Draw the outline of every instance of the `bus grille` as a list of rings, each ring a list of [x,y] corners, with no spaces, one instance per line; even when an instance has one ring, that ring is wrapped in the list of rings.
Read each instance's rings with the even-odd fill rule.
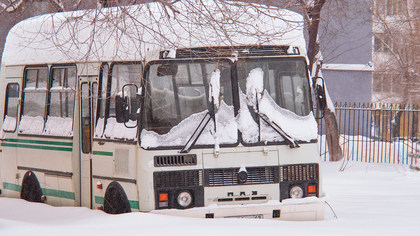
[[[274,167],[250,167],[246,168],[248,175],[246,183],[240,183],[237,176],[238,174],[239,168],[210,169],[205,169],[205,186],[224,186],[246,184],[244,185],[255,184],[264,184],[277,183],[279,182],[278,173],[278,167],[276,166]]]
[[[317,180],[318,178],[318,164],[297,164],[299,165],[294,165],[280,166],[280,180],[281,182],[286,181],[296,181],[313,180]]]
[[[185,155],[175,155],[155,156],[154,159],[154,166],[157,167],[177,166],[196,165],[197,165],[197,156],[194,154],[187,154]]]
[[[155,186],[156,188],[175,187],[184,187],[201,186],[203,185],[202,180],[202,170],[187,170],[185,171],[176,171],[158,172],[154,172],[154,178]]]

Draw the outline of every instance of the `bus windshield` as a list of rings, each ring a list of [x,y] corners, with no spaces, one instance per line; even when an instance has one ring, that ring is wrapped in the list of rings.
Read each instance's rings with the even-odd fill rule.
[[[237,61],[237,71],[240,97],[239,120],[239,129],[242,134],[242,140],[245,144],[262,143],[273,143],[284,142],[288,143],[293,147],[298,147],[296,140],[309,141],[316,138],[316,129],[311,128],[315,122],[311,114],[310,88],[305,58],[291,57],[276,58],[272,57],[270,58],[242,58]]]
[[[238,78],[241,91],[246,93],[246,80],[252,70],[258,68],[262,69],[263,75],[263,84],[264,88],[275,102],[281,107],[291,111],[300,116],[305,116],[309,114],[311,110],[310,101],[310,91],[306,63],[303,58],[292,58],[287,58],[241,59],[238,62]]]
[[[234,111],[232,103],[231,65],[228,61],[220,60],[202,61],[193,60],[177,61],[156,61],[146,68],[144,106],[141,139],[141,147],[146,148],[153,148],[159,146],[184,146],[203,120],[211,114],[212,118],[203,129],[197,140],[196,145],[206,145],[231,144],[237,142],[237,129],[234,117]],[[213,80],[219,81],[212,86],[218,86],[217,98],[210,94],[210,87]],[[226,133],[226,129],[234,131]]]

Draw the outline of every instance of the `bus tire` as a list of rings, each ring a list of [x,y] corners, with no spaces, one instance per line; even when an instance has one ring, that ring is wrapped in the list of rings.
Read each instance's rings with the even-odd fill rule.
[[[42,191],[38,180],[36,176],[32,171],[27,171],[29,172],[26,172],[22,181],[21,191],[20,196],[20,198],[31,202],[43,202],[42,199]]]
[[[127,213],[131,212],[131,208],[127,197],[125,193],[125,192],[120,184],[114,181],[109,184],[106,190],[105,196],[104,199],[104,206],[103,210],[107,213],[112,214],[118,214]]]

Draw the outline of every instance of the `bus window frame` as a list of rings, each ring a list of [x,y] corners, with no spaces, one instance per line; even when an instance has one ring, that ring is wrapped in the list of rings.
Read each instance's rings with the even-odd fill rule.
[[[141,98],[141,104],[140,121],[138,127],[138,140],[140,148],[141,146],[141,134],[144,128],[144,119],[146,119],[144,114],[145,110],[145,106],[146,98],[145,100],[146,90],[150,90],[150,83],[146,81],[147,73],[149,73],[150,66],[156,64],[163,64],[164,62],[173,63],[179,62],[179,61],[188,63],[189,62],[195,62],[222,61],[226,61],[230,66],[230,77],[232,97],[232,105],[234,108],[234,116],[236,117],[239,110],[235,107],[239,97],[236,93],[238,93],[237,77],[235,76],[236,70],[236,64],[231,58],[225,57],[216,57],[214,58],[192,58],[162,59],[149,61],[144,67],[143,74],[143,78]],[[185,144],[178,146],[160,146],[156,147],[142,148],[149,151],[156,150],[181,150]],[[223,144],[219,144],[220,147],[225,148],[233,147],[237,147],[241,141],[240,133],[237,129],[237,139],[235,143]],[[196,144],[190,149],[197,149],[214,148],[215,144]],[[207,87],[209,86],[209,80],[208,82]],[[195,133],[193,130],[191,134]]]
[[[6,84],[5,99],[3,119],[3,124],[4,124],[5,119],[8,114],[9,108],[9,85],[16,85],[18,86],[17,93],[16,113],[16,116],[14,117],[16,120],[15,126],[13,130],[6,130],[2,129],[2,131],[10,133],[15,133],[17,129],[17,125],[19,120],[18,118],[19,116],[20,106],[20,102],[19,102],[21,98],[20,84],[16,82],[10,82]]]
[[[20,93],[21,102],[19,112],[19,118],[17,122],[19,125],[16,126],[19,126],[21,121],[24,114],[25,98],[25,90],[27,82],[26,80],[27,76],[27,71],[31,69],[38,69],[47,68],[47,77],[46,92],[44,100],[44,110],[42,118],[43,118],[43,129],[45,126],[47,111],[48,91],[50,71],[50,66],[46,64],[42,64],[44,65],[26,65],[23,70],[22,84],[21,95]],[[40,133],[41,134],[20,133],[18,129],[18,135],[39,136],[44,136],[44,134]],[[36,81],[36,85],[37,87],[38,79],[38,75]]]
[[[310,88],[311,83],[307,66],[307,62],[305,57],[299,56],[292,56],[294,57],[289,56],[285,57],[286,56],[268,56],[266,57],[240,57],[235,63],[235,73],[237,84],[236,82],[237,90],[236,99],[238,103],[235,112],[239,111],[240,107],[240,101],[239,92],[242,91],[239,82],[238,63],[241,60],[248,60],[246,59],[255,60],[262,59],[266,60],[271,59],[277,59],[286,60],[291,58],[295,58],[304,62],[305,68],[305,73],[308,80],[309,92],[311,93]],[[286,140],[282,141],[261,141],[259,135],[259,141],[252,143],[248,143],[244,141],[242,137],[242,132],[238,130],[240,143],[244,146],[252,147],[253,146],[260,146],[289,145],[289,144]],[[296,140],[297,144],[317,143],[317,139],[315,139],[308,141]],[[309,102],[309,115],[313,110],[313,103],[311,94],[308,96]],[[265,121],[259,121],[260,119],[258,116],[256,122],[260,127],[259,123],[260,123]],[[285,109],[289,110],[286,108],[282,108]],[[246,78],[245,81],[246,83]]]
[[[137,134],[136,140],[110,139],[104,136],[105,131],[108,119],[116,116],[110,116],[110,109],[112,100],[111,95],[112,77],[113,67],[116,65],[122,65],[135,64],[141,66],[140,74],[140,80],[138,81],[139,85],[138,87],[143,87],[143,80],[144,70],[145,66],[143,61],[121,61],[117,62],[110,62],[112,63],[104,62],[102,63],[100,69],[100,76],[98,80],[102,83],[106,82],[105,93],[105,100],[104,115],[103,120],[104,118],[104,123],[102,133],[100,137],[93,136],[93,140],[108,141],[112,142],[131,143],[138,143],[139,137]],[[94,130],[95,131],[98,120],[100,118],[99,113],[100,112],[98,108],[100,105],[99,101],[100,97],[99,94],[99,90],[101,87],[98,82],[98,91],[96,115],[94,122],[93,120],[94,125],[95,123]],[[103,66],[108,65],[108,72],[107,76],[103,77]],[[102,81],[105,79],[107,81]]]

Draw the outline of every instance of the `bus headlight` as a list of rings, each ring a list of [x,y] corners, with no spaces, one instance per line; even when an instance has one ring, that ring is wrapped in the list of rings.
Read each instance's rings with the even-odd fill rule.
[[[290,197],[293,198],[302,198],[303,196],[303,189],[299,186],[293,186],[290,191]]]
[[[178,194],[177,201],[180,206],[184,208],[191,206],[192,202],[192,196],[190,192],[188,191],[183,191]]]

